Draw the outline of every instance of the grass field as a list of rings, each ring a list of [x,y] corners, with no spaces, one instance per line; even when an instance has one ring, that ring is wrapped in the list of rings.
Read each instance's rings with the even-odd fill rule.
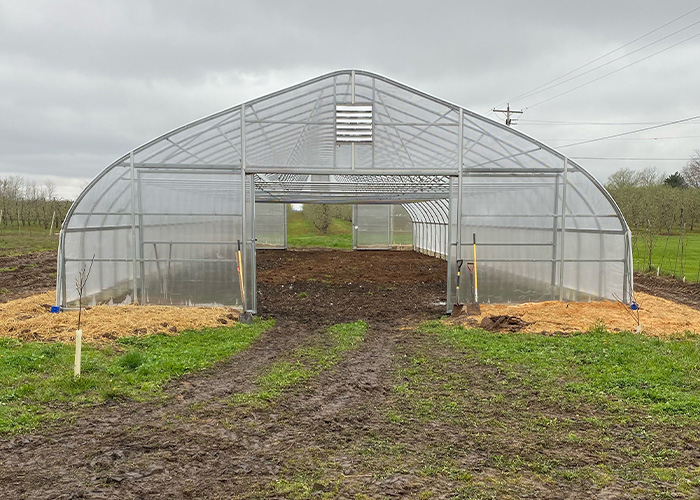
[[[477,352],[483,362],[503,367],[505,374],[525,368],[530,386],[575,405],[577,400],[588,400],[596,404],[619,406],[636,406],[652,414],[657,418],[667,418],[680,415],[700,421],[700,336],[689,335],[667,340],[625,332],[611,333],[605,330],[604,325],[588,332],[566,336],[548,336],[536,334],[495,334],[482,331],[448,327],[439,322],[431,322],[422,326],[422,330],[441,335],[456,347]]]
[[[325,235],[318,230],[308,218],[304,217],[303,212],[297,212],[289,211],[287,219],[287,242],[289,247],[320,247],[344,249],[352,249],[352,222],[339,219],[334,219]]]
[[[173,378],[205,368],[245,348],[263,331],[272,326],[274,322],[257,320],[251,325],[239,324],[229,328],[207,329],[200,332],[188,331],[173,336],[164,334],[121,338],[112,346],[97,349],[87,344],[83,346],[82,374],[80,378],[73,378],[74,346],[62,343],[22,342],[14,339],[0,338],[0,434],[29,431],[43,421],[61,418],[78,406],[101,403],[107,400],[129,398],[140,400],[159,396],[164,384]]]
[[[683,264],[683,269],[681,274],[681,248],[680,244],[681,238],[679,234],[665,235],[653,236],[652,265],[654,271],[660,266],[660,274],[675,275],[680,278],[685,276],[686,280],[696,282],[700,280],[700,232],[687,232],[684,237],[685,244]],[[648,249],[643,238],[633,238],[634,258],[634,266],[636,271],[648,271]]]
[[[407,423],[416,418],[431,421],[458,419],[470,428],[474,448],[489,455],[487,469],[461,468],[452,457],[459,457],[455,450],[445,449],[446,463],[431,464],[431,473],[460,477],[464,484],[464,498],[535,498],[532,489],[536,482],[544,486],[594,484],[597,489],[626,483],[630,498],[695,498],[700,486],[700,465],[683,451],[700,443],[700,337],[690,336],[661,340],[628,333],[611,333],[601,330],[567,336],[550,337],[536,334],[498,334],[428,322],[420,330],[434,335],[464,357],[451,360],[425,354],[412,357],[395,389],[403,400],[391,418]],[[491,380],[482,384],[473,382],[469,370]],[[456,370],[449,365],[457,362],[463,370]]]
[[[58,236],[55,229],[53,235],[49,234],[49,231],[40,226],[28,226],[18,227],[17,225],[11,226],[0,225],[0,256],[13,256],[45,251],[56,251],[58,247]]]

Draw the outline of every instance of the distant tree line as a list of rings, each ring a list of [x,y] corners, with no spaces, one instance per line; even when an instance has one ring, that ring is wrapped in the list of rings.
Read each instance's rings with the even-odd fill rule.
[[[0,227],[16,226],[23,227],[38,226],[48,230],[53,219],[55,228],[59,228],[72,202],[56,198],[56,184],[49,180],[41,184],[16,176],[0,177]]]
[[[632,231],[636,254],[644,255],[645,267],[651,271],[655,269],[652,263],[652,254],[655,246],[659,240],[658,236],[677,234],[683,236],[686,231],[692,231],[700,225],[700,151],[696,151],[695,154],[683,169],[665,177],[653,167],[638,171],[623,167],[610,176],[606,187],[617,203]]]

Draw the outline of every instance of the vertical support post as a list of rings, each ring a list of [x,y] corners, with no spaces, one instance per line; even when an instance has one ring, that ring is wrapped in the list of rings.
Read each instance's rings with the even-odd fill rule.
[[[358,226],[359,228],[358,219],[358,205],[353,203],[352,210],[352,240],[353,250],[356,250],[358,247]]]
[[[552,250],[551,291],[551,299],[554,300],[556,294],[555,290],[557,275],[556,271],[557,267],[558,234],[559,206],[559,173],[555,177],[555,184],[553,213]]]
[[[250,234],[247,269],[248,273],[247,292],[249,311],[253,314],[257,312],[257,294],[256,271],[256,245],[255,222],[255,176],[249,173],[249,189],[250,187],[249,197],[251,209],[250,218]]]
[[[416,222],[412,221],[411,223],[412,237],[412,250],[415,251],[416,251]]]
[[[458,184],[457,189],[458,193],[457,202],[456,225],[456,236],[457,242],[456,255],[452,262],[448,262],[448,267],[454,265],[457,259],[462,259],[462,225],[461,221],[463,210],[463,135],[463,109],[459,109],[458,142]],[[461,303],[460,297],[455,297],[455,303]],[[452,304],[448,304],[448,309],[451,309]]]
[[[288,218],[287,214],[288,206],[287,204],[282,204],[283,208],[284,216],[283,214],[284,231],[283,248],[286,250],[288,246],[287,234],[288,222]]]
[[[355,102],[355,72],[353,69],[351,72],[351,103],[354,104]],[[353,141],[351,144],[351,170],[355,170],[355,144]]]
[[[455,236],[452,222],[454,217],[455,208],[456,208],[452,202],[452,195],[454,192],[454,177],[450,177],[449,182],[450,203],[448,205],[448,215],[447,242],[446,255],[445,257],[447,261],[447,278],[446,311],[449,313],[452,309],[453,304],[456,303],[454,295],[453,279],[454,273],[452,263],[456,261],[453,254],[456,248],[456,244],[452,243]]]
[[[564,168],[562,184],[561,225],[560,250],[559,284],[559,301],[563,300],[564,282],[564,269],[565,247],[566,223],[566,216],[567,206],[566,199],[568,179],[568,158],[564,158]]]
[[[242,104],[240,112],[241,114],[241,163],[240,167],[241,199],[241,240],[243,243],[241,268],[245,270],[245,265],[248,261],[246,238],[247,232],[247,223],[246,219],[247,215],[246,204],[246,196],[247,192],[246,187],[246,176],[245,172],[246,162],[246,132],[245,109],[245,104]],[[241,297],[241,302],[243,301],[243,297]]]
[[[56,305],[60,307],[66,307],[66,298],[65,253],[65,228],[63,224],[61,224],[60,234],[59,238],[58,259],[57,282],[57,301]]]
[[[375,130],[372,130],[371,153],[371,167],[374,168],[375,166]],[[376,97],[376,78],[372,78],[372,115],[374,116],[373,112],[374,110],[374,105]],[[373,117],[372,121],[373,125],[375,121]]]
[[[393,205],[389,204],[388,206],[387,204],[388,209],[387,238],[387,245],[390,249],[392,245],[393,222],[393,218],[392,214],[393,210]]]
[[[136,181],[137,195],[138,211],[137,213],[139,222],[138,227],[138,247],[139,251],[138,258],[139,262],[140,278],[139,282],[141,293],[140,297],[142,304],[144,301],[146,285],[145,287],[145,265],[144,258],[143,211],[143,203],[141,179],[141,173],[140,171],[136,173]]]
[[[136,228],[136,218],[135,201],[136,197],[135,186],[135,177],[134,154],[132,150],[130,153],[130,182],[131,196],[132,234],[132,250],[133,254],[132,265],[132,269],[133,303],[138,303],[139,300],[137,286],[137,252],[138,246]]]

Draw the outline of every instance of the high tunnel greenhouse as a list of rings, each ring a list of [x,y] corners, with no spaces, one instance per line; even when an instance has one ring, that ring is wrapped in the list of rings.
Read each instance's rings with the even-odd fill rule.
[[[471,289],[463,283],[457,298],[457,261],[471,261],[473,236],[477,235],[479,302],[618,299],[629,303],[632,292],[632,260],[629,228],[612,198],[592,175],[560,153],[519,132],[470,111],[377,74],[344,69],[235,106],[176,129],[125,154],[101,172],[78,197],[68,213],[61,232],[57,276],[57,303],[65,309],[78,305],[76,279],[82,271],[92,267],[82,293],[85,303],[137,303],[184,305],[223,304],[256,311],[256,247],[285,248],[287,203],[353,203],[353,244],[356,249],[401,246],[447,260],[447,311],[456,302],[465,302]],[[236,269],[239,247],[242,266]]]

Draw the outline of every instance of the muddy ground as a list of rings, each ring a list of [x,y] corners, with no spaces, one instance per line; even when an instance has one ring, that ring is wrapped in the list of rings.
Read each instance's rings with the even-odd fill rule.
[[[56,252],[39,252],[31,254],[8,257],[0,257],[0,303],[55,289],[56,285],[56,279],[57,257]]]
[[[418,323],[445,313],[445,262],[410,252],[262,251],[258,254],[259,314],[276,318],[277,326],[263,334],[248,349],[208,371],[180,379],[168,388],[169,398],[159,403],[117,402],[85,410],[74,419],[28,435],[0,438],[0,498],[54,499],[157,498],[643,498],[634,476],[611,471],[625,470],[640,450],[669,450],[662,460],[664,466],[700,463],[695,437],[676,432],[671,422],[664,429],[645,424],[644,415],[628,414],[627,424],[599,425],[611,416],[583,404],[571,409],[558,401],[543,399],[524,381],[466,353],[455,351],[430,334],[415,331]],[[285,359],[296,347],[318,345],[327,326],[362,319],[371,326],[359,348],[344,355],[340,363],[263,407],[231,404],[230,395],[256,388],[256,379],[271,363]],[[579,477],[552,473],[559,470],[589,471]]]
[[[634,287],[635,291],[643,292],[677,302],[700,310],[700,283],[686,282],[667,276],[662,276],[658,277],[653,275],[642,273],[635,273],[634,278]]]

